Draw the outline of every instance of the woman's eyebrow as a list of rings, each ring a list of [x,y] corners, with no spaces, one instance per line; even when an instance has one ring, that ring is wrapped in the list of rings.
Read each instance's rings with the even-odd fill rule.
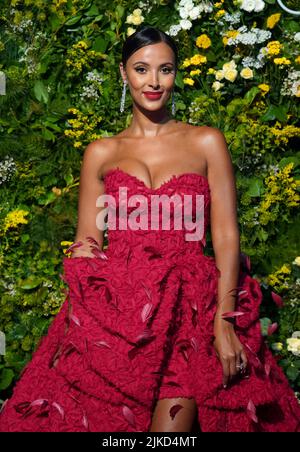
[[[144,64],[149,66],[149,64],[145,62],[141,61],[139,61],[134,63],[133,64],[133,65],[138,64]],[[167,62],[163,63],[159,66],[162,66],[168,64],[173,65],[173,63],[171,62]]]

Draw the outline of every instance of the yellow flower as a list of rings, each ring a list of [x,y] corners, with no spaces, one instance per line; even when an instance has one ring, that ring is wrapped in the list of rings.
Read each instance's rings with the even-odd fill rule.
[[[267,84],[260,84],[259,86],[258,84],[258,88],[259,88],[265,93],[269,92],[270,88],[271,87]]]
[[[274,60],[273,60],[276,65],[287,65],[291,64],[291,61],[288,59],[284,57],[280,58],[274,58]]]
[[[68,256],[69,255],[71,254],[71,250],[68,254],[67,251],[68,249],[74,242],[66,241],[61,241],[61,245],[62,247],[64,246],[68,247],[64,249],[63,248],[63,253]]]
[[[223,16],[226,12],[223,8],[222,10],[220,10],[215,14],[215,18],[219,19],[218,18]]]
[[[207,61],[207,60],[206,56],[204,56],[200,54],[197,54],[193,55],[190,59],[190,63],[194,65],[198,65],[202,63],[206,63]]]
[[[191,65],[191,63],[190,59],[185,59],[182,64],[181,68],[185,68]]]
[[[277,55],[279,54],[282,47],[282,44],[278,41],[270,41],[267,45],[268,55]]]
[[[300,64],[300,55],[295,58],[295,62],[298,64]]]
[[[28,224],[28,220],[24,217],[29,214],[29,211],[26,211],[21,209],[17,209],[13,211],[9,213],[8,213],[4,220],[4,232],[5,232],[10,228],[15,228],[20,224]]]
[[[196,41],[196,45],[201,48],[203,48],[205,49],[211,46],[211,41],[209,37],[205,34],[203,34],[198,37],[197,37]]]
[[[234,38],[240,34],[240,32],[236,30],[230,30],[226,32],[222,39],[224,45],[226,46],[228,43],[229,38]]]
[[[283,350],[283,344],[280,342],[274,342],[271,346],[274,351],[279,351]]]
[[[207,72],[209,74],[213,74],[217,71],[213,68],[209,68]]]
[[[278,22],[279,22],[281,15],[281,13],[277,13],[268,17],[267,22],[267,28],[273,29]]]
[[[184,83],[192,86],[194,85],[194,80],[190,78],[184,78],[183,81]]]
[[[242,78],[247,79],[253,78],[253,72],[251,68],[247,67],[241,70],[240,74]]]
[[[195,70],[190,71],[190,76],[199,75],[201,72],[201,70],[199,69]]]

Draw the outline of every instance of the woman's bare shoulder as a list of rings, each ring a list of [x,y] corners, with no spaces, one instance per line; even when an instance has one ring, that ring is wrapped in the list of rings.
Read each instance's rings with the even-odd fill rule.
[[[99,177],[102,178],[103,169],[109,160],[110,161],[113,157],[114,153],[116,149],[116,141],[115,137],[103,137],[88,144],[84,152],[83,161],[90,163],[88,164],[97,168]]]

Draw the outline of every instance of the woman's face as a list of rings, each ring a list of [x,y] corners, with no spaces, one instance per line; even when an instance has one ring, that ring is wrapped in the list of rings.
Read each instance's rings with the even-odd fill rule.
[[[175,57],[173,50],[164,42],[157,43],[145,46],[133,53],[127,61],[125,71],[121,62],[120,69],[123,79],[127,81],[132,98],[135,103],[148,110],[155,111],[164,107],[170,96],[174,86],[176,74]],[[161,96],[151,96],[147,97],[147,93],[161,93]]]

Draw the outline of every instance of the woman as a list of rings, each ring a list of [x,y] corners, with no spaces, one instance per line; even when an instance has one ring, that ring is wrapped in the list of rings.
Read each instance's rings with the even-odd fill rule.
[[[98,140],[88,145],[82,162],[76,243],[71,247],[72,258],[64,258],[65,279],[69,286],[68,297],[16,386],[12,398],[6,402],[0,418],[0,431],[114,431],[189,432],[198,420],[201,431],[299,431],[300,408],[297,399],[281,369],[262,340],[259,318],[259,306],[262,296],[257,281],[252,279],[240,262],[240,252],[234,172],[224,136],[220,130],[208,126],[196,127],[171,119],[167,109],[167,102],[172,94],[177,68],[177,48],[171,37],[158,29],[145,27],[131,35],[124,44],[120,69],[124,84],[121,105],[123,111],[127,84],[133,101],[133,117],[129,127],[113,137]],[[186,212],[181,210],[178,217],[170,207],[170,199],[178,206],[182,200],[181,195],[190,200],[193,208],[184,220],[202,219],[202,235],[185,234],[189,228],[149,228],[149,201],[152,219],[160,220],[161,216],[152,202],[164,194],[163,212],[174,220]],[[204,255],[205,233],[210,221],[215,259]],[[102,251],[106,213],[109,219],[107,252]],[[136,222],[133,201],[138,200],[140,222]],[[129,212],[132,221],[124,228],[124,218]],[[104,209],[105,201],[110,201],[108,210]],[[126,195],[132,196],[128,205]]]

